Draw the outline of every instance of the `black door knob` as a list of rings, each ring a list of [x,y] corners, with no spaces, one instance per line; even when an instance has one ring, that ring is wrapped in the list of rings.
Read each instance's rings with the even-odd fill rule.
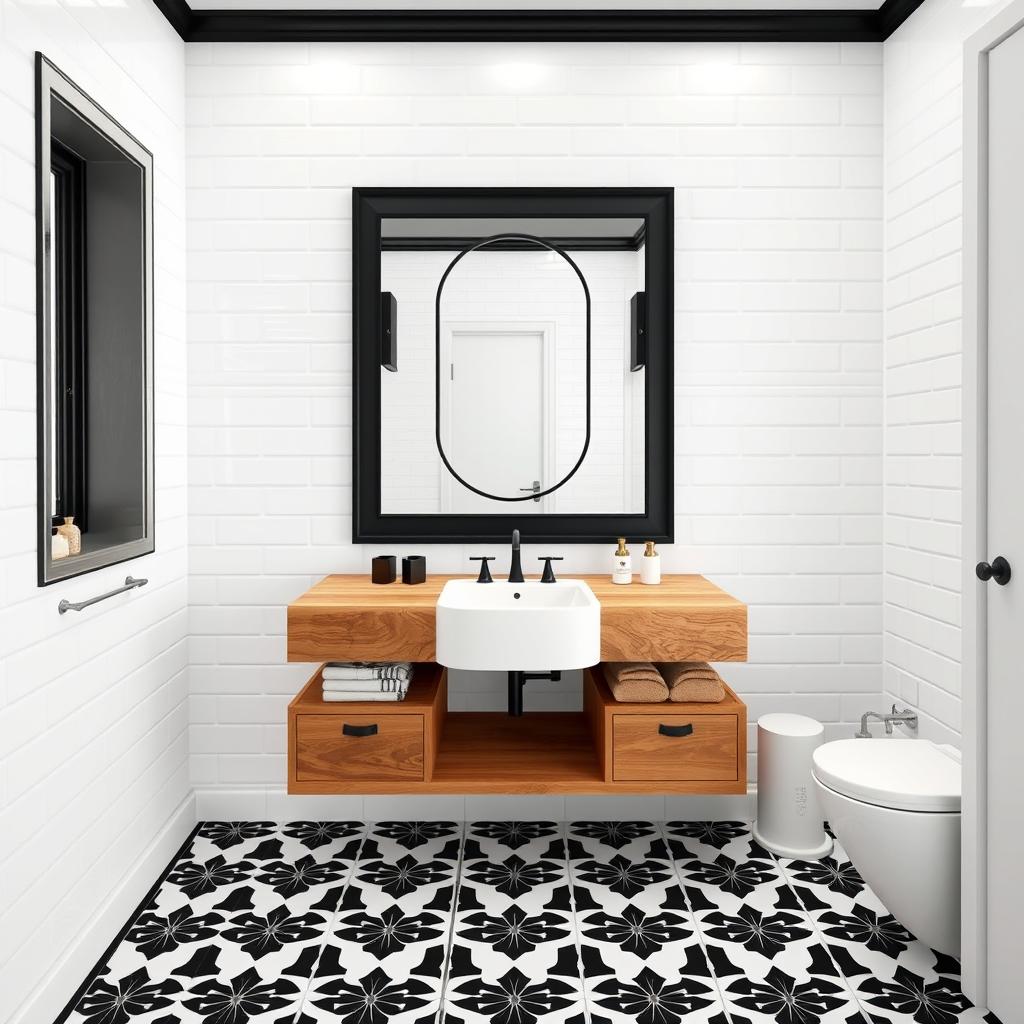
[[[983,561],[978,563],[976,567],[976,574],[979,579],[986,582],[991,579],[1001,586],[1005,586],[1011,580],[1011,566],[1003,556],[998,556],[990,563]]]

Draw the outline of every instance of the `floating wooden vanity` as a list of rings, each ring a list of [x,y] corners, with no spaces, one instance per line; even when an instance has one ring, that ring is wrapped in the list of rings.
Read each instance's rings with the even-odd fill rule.
[[[432,576],[422,585],[373,585],[366,576],[329,575],[287,607],[287,660],[314,663],[337,660],[434,662],[435,658],[435,606],[446,580],[471,577]],[[613,585],[607,576],[582,576],[601,604],[601,658],[605,661],[746,661],[747,652],[747,606],[700,575],[669,575],[659,586]]]
[[[321,698],[322,677],[319,667],[288,708],[288,791],[297,794],[362,793],[601,793],[729,794],[746,792],[746,707],[731,689],[724,702],[713,704],[627,704],[614,701],[599,665],[583,671],[584,712],[528,712],[518,719],[498,712],[447,712],[447,670],[434,663],[435,604],[446,577],[431,577],[424,585],[373,585],[364,576],[327,576],[288,608],[288,661],[413,661],[417,669],[404,702],[328,703]],[[747,653],[747,607],[701,576],[667,576],[659,587],[614,586],[604,577],[585,577],[601,604],[601,654],[604,661],[744,661]]]

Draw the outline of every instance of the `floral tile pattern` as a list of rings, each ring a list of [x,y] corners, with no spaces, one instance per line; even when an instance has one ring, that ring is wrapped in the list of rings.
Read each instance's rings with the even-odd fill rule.
[[[684,1018],[696,1024],[724,1019],[722,1000],[697,935],[692,915],[679,888],[667,846],[658,827],[648,822],[577,822],[568,826],[569,853],[588,1004],[592,1020],[599,1016],[618,1024],[641,1020],[667,1024],[679,1024]]]
[[[782,870],[865,1012],[877,1021],[898,1022],[912,1019],[920,1024],[973,1024],[985,1020],[985,1011],[973,1007],[961,990],[959,960],[929,949],[891,916],[860,876],[837,839],[832,856],[817,862],[780,859]]]
[[[962,996],[958,961],[927,949],[886,912],[837,843],[833,856],[818,862],[778,860],[754,842],[746,822],[474,822],[305,822],[205,822],[124,930],[122,939],[88,979],[56,1024],[434,1024],[989,1024],[998,1024]]]
[[[533,1024],[538,1021],[560,1024],[566,1021],[584,1022],[584,1006],[563,828],[554,822],[478,822],[467,827],[453,943],[449,955],[448,983],[445,995],[445,1020],[481,1024]]]
[[[405,1024],[437,1017],[442,995],[444,961],[451,926],[464,826],[449,822],[383,822],[369,827],[350,885],[346,888],[312,979],[302,1012],[308,1020],[360,1024],[393,1021]]]
[[[309,974],[315,964],[338,901],[354,866],[366,827],[360,822],[296,822],[282,827],[269,822],[203,824],[185,854],[172,867],[155,897],[134,917],[122,941],[72,1009],[69,1021],[102,1024],[193,1022],[207,1024],[243,1024],[248,1021],[269,1022],[296,1015],[301,1005]]]
[[[665,825],[668,845],[682,886],[731,1018],[743,1017],[755,1024],[843,1024],[860,1015],[856,999],[815,932],[814,927],[786,880],[776,859],[756,843],[744,822],[702,823],[676,822]]]

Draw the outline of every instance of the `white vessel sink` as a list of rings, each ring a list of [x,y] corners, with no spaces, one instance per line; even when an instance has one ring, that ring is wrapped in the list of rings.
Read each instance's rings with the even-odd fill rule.
[[[600,604],[585,581],[568,579],[550,583],[535,581],[513,584],[501,579],[486,585],[467,579],[447,581],[439,597],[436,612],[436,658],[439,663],[452,669],[541,672],[585,668],[600,661]]]

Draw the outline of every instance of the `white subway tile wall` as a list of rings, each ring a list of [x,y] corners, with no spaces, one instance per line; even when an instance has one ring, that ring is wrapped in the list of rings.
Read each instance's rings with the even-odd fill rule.
[[[0,878],[0,1020],[52,1020],[122,921],[103,922],[104,908],[126,901],[122,914],[141,899],[153,877],[130,879],[128,893],[118,891],[155,840],[190,794],[188,766],[185,267],[184,46],[150,0],[125,0],[116,6],[29,4],[0,0],[0,420]],[[42,51],[155,153],[156,554],[40,590],[36,581],[34,51]],[[90,597],[121,584],[127,572],[150,579],[148,586],[77,614],[57,615],[58,600]]]
[[[359,185],[671,185],[676,187],[676,543],[663,549],[664,570],[702,572],[750,603],[750,664],[723,666],[724,675],[751,702],[751,721],[767,710],[803,711],[825,720],[830,736],[848,735],[852,718],[881,699],[882,439],[882,49],[880,44],[365,45],[193,44],[187,48],[189,232],[189,465],[192,776],[200,798],[223,804],[226,789],[278,807],[285,766],[284,708],[311,668],[284,663],[284,605],[325,572],[368,572],[370,558],[386,548],[351,544],[351,187]],[[453,707],[499,707],[503,680],[469,675],[453,680]],[[470,571],[469,554],[507,554],[477,545],[424,546],[429,572]],[[565,546],[563,572],[606,571],[612,545]],[[573,697],[565,691],[535,697],[560,702]]]
[[[959,0],[929,0],[885,44],[885,121],[886,273],[885,431],[884,678],[887,699],[919,709],[922,736],[958,744],[961,725],[961,555],[974,560],[974,552],[961,552],[962,215],[962,93],[964,41],[1007,2],[1000,0],[989,6],[962,5]]]

